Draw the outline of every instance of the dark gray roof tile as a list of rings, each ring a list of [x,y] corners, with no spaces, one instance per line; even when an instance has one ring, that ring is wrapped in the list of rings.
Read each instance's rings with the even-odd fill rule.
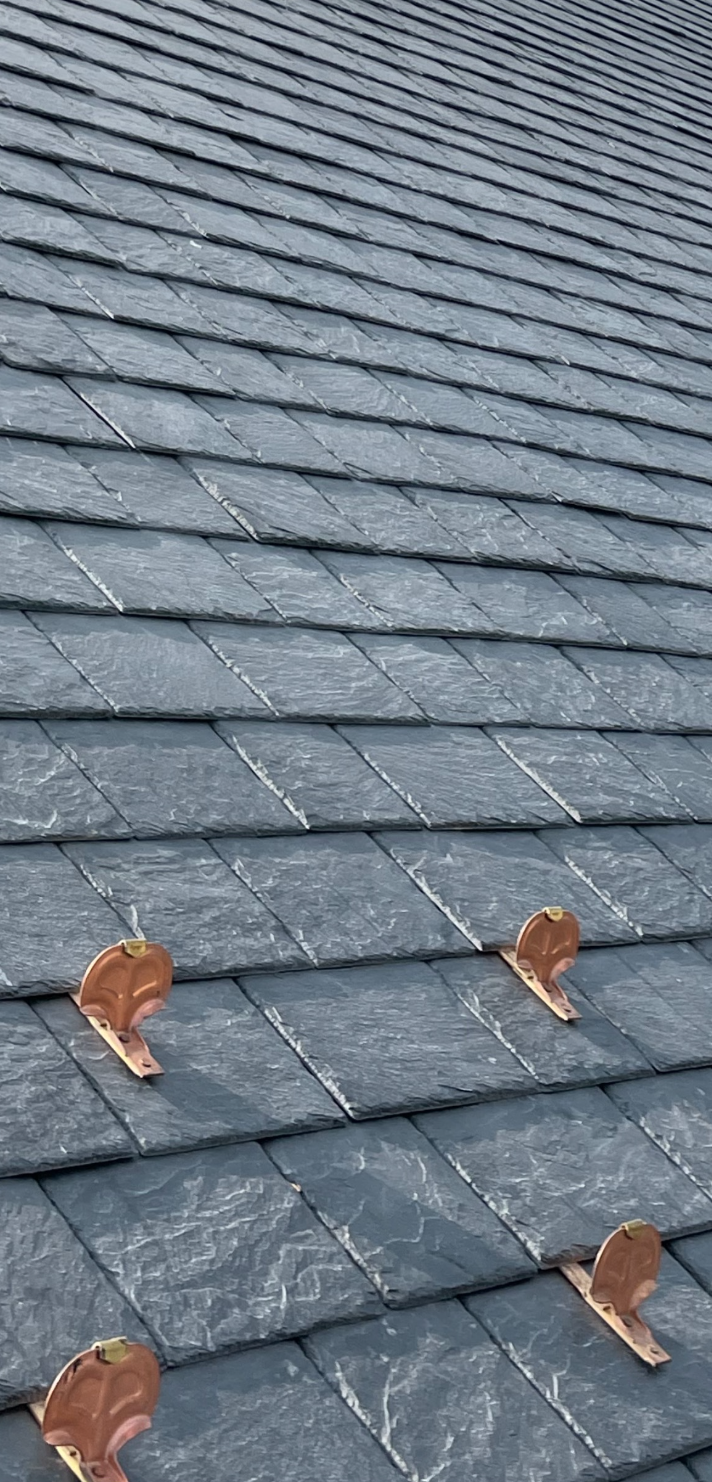
[[[353,639],[363,651],[420,709],[429,719],[446,723],[481,724],[517,721],[523,714],[499,685],[473,666],[444,639],[369,635]],[[363,714],[352,719],[363,720],[370,718]]]
[[[531,1088],[531,1077],[516,1057],[479,1022],[426,964],[401,962],[394,964],[242,978],[244,988],[351,1117],[357,1118],[488,1099]]]
[[[712,1432],[707,1396],[709,1385],[709,1339],[712,1320],[712,1302],[675,1260],[664,1254],[658,1289],[645,1305],[645,1317],[660,1344],[672,1355],[672,1362],[657,1370],[653,1393],[649,1372],[589,1309],[561,1274],[548,1273],[519,1289],[511,1287],[466,1299],[468,1306],[557,1412],[585,1436],[609,1477],[628,1475],[633,1468],[652,1466],[708,1444]]]
[[[241,542],[235,546],[221,540],[215,547],[222,557],[265,599],[263,616],[268,617],[270,611],[278,614],[284,621],[330,628],[356,629],[373,627],[376,623],[373,613],[342,588],[337,580],[315,555],[303,550],[288,550],[282,547],[262,547]]]
[[[219,379],[194,357],[188,354],[174,338],[164,333],[89,317],[83,318],[72,316],[71,327],[102,360],[97,366],[67,366],[68,370],[89,370],[109,367],[119,377],[130,381],[196,391],[214,391],[219,389]]]
[[[345,634],[305,629],[295,631],[196,623],[195,630],[234,673],[244,679],[275,713],[284,717],[323,720],[416,720],[422,717],[417,705],[383,675]]]
[[[146,1032],[152,1051],[164,1070],[162,1076],[141,1080],[129,1074],[71,1002],[65,998],[40,1000],[36,1006],[40,1018],[89,1079],[143,1155],[155,1155],[283,1133],[330,1127],[344,1119],[333,1100],[232,981],[175,984],[164,1012],[152,1018]],[[7,1004],[8,1010],[26,1006]]]
[[[512,565],[555,567],[561,563],[561,557],[555,545],[525,522],[523,510],[529,511],[530,505],[520,506],[520,513],[498,498],[437,490],[419,491],[415,497],[418,506],[427,510],[461,542],[463,547],[480,560]]]
[[[418,835],[388,831],[378,836],[382,843],[402,867],[478,947],[488,949],[512,943],[529,915],[540,908],[543,896],[578,914],[584,941],[612,943],[631,940],[634,930],[548,848],[533,832],[494,832],[471,833],[441,831]]]
[[[518,714],[532,725],[573,727],[630,725],[629,712],[594,686],[575,660],[580,650],[572,647],[569,657],[558,648],[535,644],[496,642],[477,639],[455,639],[453,645],[475,671],[497,686],[517,708]],[[616,656],[606,652],[603,661]]]
[[[569,595],[556,580],[543,572],[507,570],[440,563],[438,568],[458,590],[464,592],[485,614],[489,621],[489,630],[504,636],[587,643],[611,641],[610,631],[602,621]]]
[[[641,729],[683,731],[708,730],[712,725],[712,686],[709,697],[696,684],[697,666],[708,661],[697,659],[669,660],[656,654],[632,653],[571,648],[563,651],[617,706],[624,708]],[[601,715],[599,724],[608,726]],[[681,663],[694,668],[681,669]]]
[[[0,415],[0,431],[17,436],[45,438],[108,445],[123,445],[126,441],[74,393],[70,387],[57,378],[2,366],[0,370],[0,391],[2,398],[2,411]]]
[[[605,624],[615,637],[611,647],[627,646],[636,649],[669,652],[679,650],[689,651],[690,646],[681,635],[647,599],[648,584],[635,586],[619,580],[608,580],[587,576],[571,576],[561,575],[560,584],[594,617]]]
[[[396,790],[428,826],[440,827],[517,825],[528,826],[566,821],[560,806],[479,730],[471,728],[358,726],[341,731],[385,781]]]
[[[0,651],[2,655],[2,672],[0,676],[0,713],[9,716],[53,714],[60,715],[95,715],[108,713],[110,708],[106,700],[59,652],[22,612],[0,612]]]
[[[466,939],[432,903],[424,899],[385,851],[372,838],[350,834],[336,834],[319,838],[287,838],[276,840],[215,840],[215,850],[278,917],[314,964],[323,964],[433,955],[439,951],[467,951]]]
[[[228,462],[188,459],[187,463],[201,483],[249,535],[261,540],[295,542],[360,547],[369,543],[344,512],[299,474],[241,466]]]
[[[695,850],[695,837],[702,826],[672,824],[639,830],[621,827],[551,830],[544,836],[548,846],[640,937],[663,938],[701,935],[712,930],[712,900],[688,879],[677,865],[676,852],[665,847],[669,832],[681,838],[683,848],[688,852]],[[694,879],[696,871],[687,871]]]
[[[690,944],[679,943],[662,946],[648,945],[619,950],[588,951],[581,953],[569,976],[576,986],[626,1034],[631,1038],[657,1070],[664,1071],[709,1063],[712,1058],[712,1036],[707,1009],[709,986],[709,967],[703,955]]]
[[[72,519],[84,519],[96,516],[100,520],[114,518],[115,501],[92,475],[84,469],[74,450],[71,455],[59,445],[14,438],[0,438],[0,511],[11,514],[36,514]],[[116,507],[116,522],[122,521],[121,509]]]
[[[306,1349],[324,1375],[356,1412],[410,1482],[438,1472],[444,1482],[485,1474],[498,1482],[527,1473],[534,1482],[595,1482],[604,1471],[591,1452],[501,1351],[457,1302],[388,1315],[379,1321],[334,1329],[308,1339]]]
[[[281,799],[291,814],[309,828],[337,828],[417,824],[417,816],[404,800],[362,759],[357,750],[329,726],[313,724],[296,725],[283,722],[278,726],[247,722],[217,723],[216,730],[265,783],[265,790]],[[226,817],[224,801],[221,816]]]
[[[709,742],[704,736],[686,738],[682,736],[640,734],[617,734],[611,738],[616,746],[647,779],[649,798],[653,798],[659,789],[665,789],[676,801],[678,818],[684,819],[690,816],[700,822],[712,821],[712,771],[710,767]]]
[[[204,454],[249,459],[249,455],[219,422],[191,398],[180,392],[142,386],[73,377],[70,383],[81,399],[104,419],[107,434],[97,440],[108,443],[120,441],[110,429],[116,429],[122,442],[141,449],[192,454]],[[58,430],[49,429],[49,435],[59,436]]]
[[[110,822],[91,828],[63,823],[64,836],[103,836],[127,832],[143,837],[212,832],[280,833],[301,827],[293,812],[282,804],[274,789],[264,784],[206,724],[174,722],[108,721],[97,724],[49,722],[46,728],[61,750],[55,753],[73,781],[74,773],[83,782],[82,800],[85,808],[92,795],[91,782],[99,791],[95,794]],[[117,819],[113,831],[109,825],[113,815]]]
[[[674,1074],[649,1078],[640,1084],[625,1082],[608,1088],[608,1093],[616,1106],[633,1121],[708,1195],[712,1190],[712,1070],[691,1069]]]
[[[301,413],[291,414],[279,408],[242,401],[236,398],[231,400],[201,396],[200,403],[217,423],[225,427],[241,448],[248,449],[249,460],[297,470],[338,474],[345,471],[338,456],[333,457],[320,438],[313,436],[309,426],[302,426],[296,419]],[[229,454],[229,447],[210,447],[203,443],[201,447],[184,450],[195,452],[211,452]],[[239,456],[239,450],[232,456]]]
[[[461,961],[441,961],[433,964],[462,1001],[516,1055],[544,1089],[563,1089],[589,1084],[599,1084],[619,1078],[622,1074],[649,1075],[652,1067],[641,1052],[614,1024],[567,984],[570,999],[582,1016],[575,1024],[554,1023],[548,1009],[523,987],[511,970],[496,954],[485,954]]]
[[[0,879],[2,883],[2,923],[0,957],[0,995],[10,996],[23,992],[50,989],[66,991],[77,986],[87,966],[98,951],[121,936],[121,919],[96,893],[55,844],[3,845],[0,851]]]
[[[54,644],[54,667],[58,669],[59,653],[76,666],[72,695],[83,696],[89,689],[78,676],[82,675],[97,687],[90,691],[91,703],[68,702],[59,688],[56,701],[51,694],[38,697],[38,714],[59,715],[114,711],[117,715],[191,717],[266,714],[267,705],[232,673],[184,623],[158,619],[115,617],[53,616],[37,612],[33,619]],[[34,649],[41,649],[37,631]]]
[[[105,1162],[110,1159],[131,1156],[131,1144],[115,1118],[28,1004],[21,1002],[0,1002],[0,1176],[34,1173],[65,1166]]]
[[[76,611],[114,611],[112,602],[68,557],[58,544],[33,521],[0,516],[0,541],[3,552],[3,562],[0,577],[0,601],[5,606],[45,606],[51,608],[66,608]]]
[[[72,760],[59,749],[40,726],[32,721],[0,721],[0,838],[8,842],[55,838],[120,836],[128,831],[128,826],[108,801]]]
[[[385,626],[404,631],[411,630],[438,633],[489,633],[494,629],[491,621],[468,595],[462,596],[456,588],[453,572],[458,576],[461,568],[447,568],[444,575],[430,562],[383,556],[373,557],[325,552],[322,557],[323,564],[371,611],[373,626]]]
[[[87,450],[78,451],[79,461],[98,482],[97,488],[108,490],[113,499],[104,498],[101,513],[112,522],[156,528],[195,530],[205,534],[227,534],[236,539],[241,538],[239,525],[226,509],[174,458],[129,451]],[[75,519],[87,519],[95,512],[92,508],[82,506],[76,513],[72,507],[68,513]]]
[[[56,1175],[45,1183],[51,1198],[120,1292],[127,1295],[172,1364],[304,1331],[314,1326],[379,1311],[380,1305],[374,1289],[255,1143],[231,1148],[215,1148],[98,1169],[89,1186],[80,1175]]]
[[[303,963],[304,955],[276,918],[225,865],[206,841],[157,841],[66,845],[66,852],[82,874],[113,907],[132,935],[144,935],[163,944],[174,959],[177,976],[219,975],[252,968]]]
[[[254,588],[205,540],[197,535],[142,531],[110,530],[85,525],[51,523],[47,529],[59,548],[91,579],[99,594],[106,594],[112,607],[124,612],[196,617],[213,617],[263,621],[275,616],[273,605],[260,599]]]
[[[661,819],[676,819],[686,815],[681,805],[660,780],[657,784],[635,765],[635,736],[624,736],[619,750],[617,732],[607,739],[595,731],[569,731],[550,729],[510,729],[494,731],[494,738],[503,750],[578,823],[652,822]],[[682,738],[656,738],[687,745]]]
[[[64,1362],[95,1341],[97,1332],[122,1332],[135,1341],[153,1343],[129,1303],[119,1294],[56,1208],[31,1178],[17,1178],[0,1182],[0,1248],[4,1270],[11,1261],[13,1276],[0,1317],[0,1409],[41,1397]],[[53,1482],[60,1473],[52,1469],[29,1474],[30,1482]],[[9,1471],[12,1482],[28,1482],[28,1474]],[[23,1250],[22,1261],[17,1261],[17,1250]],[[43,1454],[52,1455],[42,1441]]]
[[[107,365],[77,334],[70,320],[65,321],[43,306],[23,304],[5,300],[0,309],[0,350],[5,361],[15,368],[47,372],[106,373]]]
[[[665,1237],[708,1228],[712,1222],[712,1202],[630,1121],[621,1114],[600,1088],[593,1087],[540,1096],[511,1098],[487,1105],[428,1113],[416,1119],[419,1127],[522,1241],[536,1260],[549,1265],[592,1257],[611,1230],[630,1216],[631,1208],[657,1226]]]
[[[298,1183],[310,1207],[342,1243],[391,1306],[499,1284],[532,1274],[533,1268],[519,1243],[406,1119],[394,1118],[307,1136],[282,1138],[269,1144],[268,1153],[289,1180]]]
[[[362,481],[311,478],[310,482],[364,534],[370,548],[404,555],[447,556],[464,555],[466,548],[456,536],[451,534],[440,519],[437,508],[426,508],[415,493],[412,499],[408,491]]]

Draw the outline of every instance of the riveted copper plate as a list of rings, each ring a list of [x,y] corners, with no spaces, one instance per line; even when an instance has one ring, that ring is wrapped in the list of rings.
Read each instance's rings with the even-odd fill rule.
[[[520,931],[515,948],[503,948],[500,954],[534,993],[546,1003],[559,1018],[570,1022],[581,1018],[558,981],[559,975],[572,966],[576,959],[580,938],[579,923],[574,914],[557,907],[550,907],[536,913],[528,919]]]
[[[145,1345],[112,1339],[107,1345],[99,1343],[75,1357],[57,1376],[47,1396],[42,1415],[42,1433],[48,1444],[71,1451],[88,1482],[128,1482],[115,1453],[129,1440],[150,1426],[159,1395],[160,1373],[158,1360]]]
[[[85,973],[78,993],[71,995],[80,1009],[134,1073],[142,1077],[161,1073],[161,1067],[153,1057],[138,1030],[138,1025],[148,1017],[163,1008],[172,985],[173,965],[169,954],[160,944],[133,940],[118,943],[106,949],[93,960]]]
[[[661,1237],[655,1226],[640,1220],[634,1220],[623,1225],[609,1236],[600,1248],[590,1278],[582,1266],[572,1264],[562,1267],[562,1271],[604,1321],[650,1366],[655,1367],[669,1360],[670,1356],[658,1344],[649,1328],[639,1315],[639,1306],[656,1288],[661,1256]]]

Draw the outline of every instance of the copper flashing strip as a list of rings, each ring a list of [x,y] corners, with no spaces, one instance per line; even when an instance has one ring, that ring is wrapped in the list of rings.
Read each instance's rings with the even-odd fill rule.
[[[515,948],[500,948],[500,955],[533,993],[545,1003],[557,1017],[568,1022],[576,1021],[581,1017],[558,982],[559,975],[572,966],[576,959],[580,938],[579,924],[576,916],[560,907],[548,907],[532,915],[521,928]]]

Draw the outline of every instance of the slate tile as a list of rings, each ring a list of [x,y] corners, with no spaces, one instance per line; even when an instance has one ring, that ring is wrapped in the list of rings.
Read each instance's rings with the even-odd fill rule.
[[[274,712],[287,718],[322,720],[416,720],[422,718],[418,707],[384,676],[346,635],[309,629],[283,630],[223,624],[195,623],[195,631],[230,669],[243,680]]]
[[[115,429],[124,443],[140,449],[181,453],[208,454],[238,458],[247,456],[243,448],[208,411],[199,406],[196,401],[180,392],[135,385],[73,377],[69,383],[81,399],[104,419],[107,434],[100,439],[103,443],[119,441],[110,429]],[[51,431],[46,435],[62,435]]]
[[[76,670],[21,612],[0,612],[0,714],[12,716],[54,714],[94,715],[108,712],[108,702]]]
[[[279,546],[256,547],[253,543],[221,541],[215,545],[220,554],[264,600],[262,618],[277,614],[283,621],[335,628],[368,628],[375,625],[373,613],[341,587],[336,579],[313,554],[304,550],[288,550]]]
[[[536,1261],[548,1266],[593,1257],[605,1237],[633,1212],[656,1225],[665,1238],[709,1227],[712,1220],[712,1202],[635,1126],[620,1113],[601,1089],[591,1087],[427,1114],[418,1117],[415,1123],[519,1238]]]
[[[65,1465],[56,1451],[48,1447],[44,1441],[39,1427],[28,1410],[24,1408],[18,1408],[0,1416],[0,1447],[2,1451],[5,1476],[3,1482],[64,1482]]]
[[[285,406],[316,407],[316,398],[293,378],[285,373],[286,367],[283,361],[276,362],[259,350],[190,337],[182,340],[183,347],[209,369],[213,381],[222,382],[224,391],[232,391],[249,400],[273,402]],[[306,359],[297,363],[310,365]]]
[[[655,1371],[652,1386],[650,1372],[584,1303],[576,1290],[558,1273],[548,1273],[515,1290],[508,1288],[467,1298],[467,1305],[556,1412],[588,1438],[588,1443],[609,1477],[619,1478],[638,1468],[656,1465],[707,1444],[712,1431],[709,1407],[709,1339],[712,1322],[712,1304],[678,1263],[664,1252],[658,1289],[645,1303],[645,1320],[673,1360]]]
[[[712,1060],[712,1030],[709,1023],[708,1004],[710,969],[703,954],[689,943],[672,943],[662,946],[644,945],[618,950],[586,951],[580,954],[567,978],[634,1042],[657,1070],[668,1071],[699,1064],[706,1065]]]
[[[686,879],[664,848],[656,847],[658,828],[643,831],[622,827],[546,831],[546,844],[640,937],[665,938],[700,934],[712,929],[712,901]],[[697,829],[695,825],[668,825],[672,829]]]
[[[466,951],[465,938],[435,906],[422,899],[384,851],[369,837],[345,833],[317,838],[286,838],[278,840],[215,840],[215,849],[280,920],[314,965],[409,956],[426,956],[438,951]]]
[[[437,975],[425,964],[401,962],[379,967],[360,967],[242,978],[243,987],[350,1116],[356,1119],[393,1112],[488,1099],[531,1088],[531,1077],[510,1051],[465,1009]]]
[[[42,1397],[64,1363],[96,1340],[97,1334],[121,1333],[136,1341],[152,1342],[127,1301],[117,1291],[72,1232],[63,1218],[33,1179],[19,1178],[0,1182],[0,1255],[3,1271],[12,1270],[0,1317],[0,1409]],[[9,1472],[19,1482],[35,1482],[35,1474]],[[39,1471],[36,1482],[45,1482],[45,1474]],[[52,1455],[43,1441],[43,1454]],[[0,1435],[6,1434],[4,1417]],[[50,1470],[48,1479],[59,1474]]]
[[[190,301],[180,285],[173,286],[143,272],[128,272],[123,268],[115,269],[84,262],[70,262],[60,259],[57,264],[62,267],[70,284],[82,290],[82,310],[89,313],[87,301],[93,303],[110,318],[135,323],[142,327],[153,326],[178,333],[209,332],[209,323],[192,300],[195,296],[192,292]],[[65,306],[72,308],[78,307],[73,300]]]
[[[8,842],[92,836],[119,836],[127,832],[127,826],[108,801],[92,784],[82,772],[52,741],[39,725],[32,721],[0,721],[0,838]]]
[[[301,426],[295,417],[280,408],[233,399],[229,401],[219,398],[200,396],[200,405],[244,447],[257,462],[290,469],[329,473],[343,473],[344,469],[339,458],[333,456],[311,432],[309,428]],[[228,448],[214,448],[203,445],[201,449],[187,449],[185,451],[228,452]]]
[[[420,819],[429,827],[499,826],[509,824],[536,826],[540,824],[566,822],[562,809],[478,729],[437,727],[417,728],[360,726],[342,729],[342,733],[383,779],[414,809]]]
[[[390,1307],[531,1276],[533,1268],[521,1246],[406,1119],[392,1119],[303,1136],[281,1138],[268,1144],[269,1155],[289,1180],[297,1183],[308,1203],[370,1279]]]
[[[118,377],[132,382],[206,392],[220,390],[220,381],[201,361],[190,355],[176,339],[166,333],[87,316],[81,319],[72,317],[72,327],[87,345]],[[67,368],[81,370],[87,367],[78,366]]]
[[[131,1145],[122,1128],[30,1006],[23,1002],[0,1003],[0,1176],[35,1173],[59,1167],[102,1162],[131,1155]]]
[[[480,725],[498,722],[512,722],[521,718],[521,712],[512,700],[480,671],[476,669],[445,640],[436,638],[402,638],[375,635],[354,637],[354,641],[379,669],[403,691],[428,719],[444,723]],[[363,715],[354,719],[368,719]]]
[[[559,565],[562,559],[580,571],[622,576],[647,574],[650,569],[643,556],[636,551],[633,544],[633,526],[630,541],[621,538],[622,530],[615,534],[599,514],[568,506],[562,506],[556,509],[541,503],[516,504],[517,512],[528,525],[532,537],[546,540],[559,550]]]
[[[109,530],[90,525],[52,525],[48,528],[63,552],[85,572],[100,593],[105,593],[114,607],[122,611],[154,615],[238,618],[250,621],[274,616],[274,611],[207,541],[196,535],[149,531]]]
[[[196,1473],[209,1455],[213,1482],[233,1482],[235,1475],[259,1477],[264,1482],[338,1482],[343,1475],[358,1477],[360,1482],[394,1482],[398,1475],[374,1440],[294,1343],[280,1343],[246,1353],[214,1359],[168,1372],[163,1379],[160,1404],[150,1430],[131,1442],[124,1453],[138,1482],[180,1482],[181,1477]],[[50,1482],[49,1478],[33,1475],[22,1482]]]
[[[51,723],[50,734],[62,751],[55,753],[74,774],[73,761],[106,799],[113,804],[136,837],[215,832],[286,832],[300,827],[293,814],[282,804],[272,788],[263,784],[251,769],[206,725],[175,722],[106,721],[99,724]],[[105,825],[92,831],[105,837],[112,831]],[[116,833],[129,831],[117,821]],[[107,801],[104,813],[115,817]],[[88,793],[92,791],[90,783],[81,779]]]
[[[277,364],[298,389],[309,396],[303,404],[348,416],[362,416],[390,422],[411,422],[421,420],[393,387],[389,387],[383,378],[362,367],[349,365],[336,365],[328,361],[310,360],[305,357],[277,357]]]
[[[67,322],[41,304],[32,305],[5,300],[0,308],[0,354],[6,363],[18,369],[53,372],[106,373],[107,367],[100,357],[92,352]]]
[[[622,725],[630,729],[630,714],[595,686],[572,660],[579,650],[571,649],[571,660],[558,648],[540,645],[479,639],[453,639],[453,645],[477,672],[500,688],[517,708],[517,719],[523,717],[532,725],[547,727],[593,727]]]
[[[710,579],[709,558],[704,551],[687,540],[683,532],[670,527],[645,522],[635,527],[635,546],[653,571],[667,582],[678,580],[685,582],[692,579],[704,586]],[[606,522],[616,534],[626,529],[626,522],[616,515],[606,515]],[[642,434],[654,437],[667,436],[660,428],[642,429]],[[681,437],[680,444],[690,440]]]
[[[123,439],[70,389],[70,385],[55,376],[45,376],[0,365],[0,394],[2,401],[0,416],[0,432],[32,438],[43,438],[103,445],[122,445]]]
[[[555,1090],[615,1080],[622,1076],[650,1074],[651,1066],[642,1053],[590,1002],[566,984],[570,999],[582,1016],[574,1025],[553,1023],[550,1013],[525,987],[497,955],[487,954],[460,961],[443,961],[432,964],[469,1010],[511,1050],[545,1090]]]
[[[375,1290],[256,1144],[173,1155],[97,1170],[90,1183],[80,1176],[56,1175],[45,1183],[51,1199],[121,1293],[129,1296],[171,1364],[309,1330],[314,1326],[379,1311]]]
[[[629,735],[615,736],[615,744],[650,781],[651,790],[665,788],[676,805],[677,817],[682,820],[690,817],[702,822],[712,818],[712,799],[710,795],[712,776],[706,738],[659,735]]]
[[[680,818],[681,807],[661,783],[657,784],[634,765],[634,755],[618,747],[616,734],[609,740],[594,731],[528,730],[511,728],[494,732],[494,738],[503,750],[578,823],[609,823],[624,820],[641,822]],[[634,754],[636,737],[632,737]]]
[[[240,531],[234,519],[182,465],[177,459],[133,451],[81,450],[78,456],[84,466],[113,497],[112,502],[116,511],[111,517],[119,523],[156,528],[197,530],[205,534],[227,534],[238,540]],[[74,518],[85,519],[92,511],[82,510]]]
[[[455,1482],[486,1475],[496,1482],[512,1482],[525,1475],[533,1482],[593,1482],[603,1471],[587,1448],[458,1302],[447,1302],[389,1315],[374,1323],[363,1322],[310,1337],[305,1345],[308,1355],[356,1413],[410,1482],[433,1475]]]
[[[712,897],[712,825],[685,823],[648,827],[643,831],[647,839],[654,844],[674,867],[708,898]],[[678,920],[678,906],[674,915]]]
[[[89,963],[99,950],[122,936],[122,920],[99,898],[65,855],[54,845],[41,843],[4,845],[0,847],[0,873],[2,913],[0,921],[0,996],[12,996],[20,992],[62,990],[76,987]]]
[[[376,625],[406,631],[410,630],[440,633],[491,632],[491,622],[466,598],[461,596],[433,565],[428,562],[381,555],[374,557],[324,552],[321,557],[322,562],[373,615]]]
[[[215,726],[219,733],[265,783],[265,790],[281,799],[292,815],[308,828],[337,828],[417,824],[417,815],[332,727],[314,724],[295,725],[283,722],[276,726],[248,722],[236,723],[224,722]]]
[[[503,500],[488,496],[478,496],[434,489],[415,494],[416,505],[426,509],[459,540],[471,555],[482,561],[490,561],[512,565],[556,567],[562,563],[561,554],[551,542],[540,535],[513,509]]]
[[[0,509],[5,513],[23,515],[37,514],[71,519],[96,517],[100,520],[113,517],[112,500],[101,486],[82,466],[79,460],[58,445],[13,437],[0,439]]]
[[[676,669],[679,661],[671,662],[656,654],[615,652],[571,648],[563,651],[615,704],[625,710],[643,730],[665,729],[685,731],[706,730],[712,725],[712,690],[708,699]],[[601,712],[595,721],[601,728],[610,724]],[[682,660],[695,665],[706,662],[699,660]]]
[[[544,572],[508,570],[440,563],[439,569],[457,589],[466,594],[484,613],[489,622],[489,630],[510,637],[589,643],[610,641],[610,634],[606,626],[570,597],[556,581]]]
[[[526,918],[541,907],[542,899],[554,900],[579,916],[583,941],[597,943],[627,941],[633,937],[632,929],[532,833],[496,831],[471,834],[446,830],[418,836],[394,831],[378,834],[379,841],[431,900],[435,901],[475,946],[485,950],[513,943]]]
[[[177,977],[216,976],[242,969],[303,963],[303,953],[287,934],[278,920],[225,866],[206,841],[160,841],[140,843],[133,843],[68,844],[66,852],[103,898],[110,902],[133,936],[143,935],[164,945],[173,957]]]
[[[3,552],[3,563],[0,578],[0,601],[1,605],[35,606],[83,611],[112,611],[112,604],[94,583],[80,571],[44,530],[33,521],[0,516],[0,546]]]
[[[644,599],[646,587],[617,580],[612,581],[586,576],[562,576],[561,583],[587,610],[605,623],[621,644],[637,649],[649,649],[655,652],[674,652],[685,647],[684,642],[669,622]]]
[[[55,616],[36,612],[33,619],[64,657],[76,666],[73,690],[82,696],[89,690],[79,678],[80,674],[92,684],[92,704],[63,701],[59,695],[55,704],[44,703],[44,713],[59,715],[114,710],[118,715],[137,716],[199,717],[265,714],[265,704],[210,652],[209,648],[183,623],[166,620],[122,617]]]
[[[712,660],[707,658],[679,656],[670,654],[665,661],[674,674],[676,683],[692,691],[698,705],[697,724],[691,722],[685,729],[690,731],[699,730],[709,731],[712,727]]]
[[[95,1087],[143,1155],[161,1154],[282,1133],[331,1127],[344,1119],[333,1101],[274,1030],[230,980],[176,984],[162,1014],[152,1017],[145,1034],[165,1074],[144,1081],[129,1074],[68,998],[38,1001],[37,1014]]]
[[[712,1070],[697,1068],[647,1079],[641,1084],[624,1082],[608,1088],[608,1093],[616,1106],[633,1121],[708,1195],[712,1192]]]
[[[388,480],[398,483],[410,482],[430,484],[444,482],[437,462],[421,450],[422,435],[416,433],[413,441],[394,427],[373,421],[295,412],[294,417],[311,436],[318,441],[339,466],[330,471],[347,472],[359,478]],[[329,472],[327,467],[323,466],[313,471]]]
[[[637,584],[632,588],[661,621],[669,625],[672,635],[671,649],[709,655],[712,650],[712,595],[707,591],[648,582]]]
[[[293,542],[303,541],[309,544],[332,544],[343,547],[364,545],[363,537],[350,520],[299,474],[249,467],[240,467],[233,463],[187,459],[186,463],[204,486],[249,535],[259,540]]]
[[[412,499],[406,492],[387,485],[352,479],[328,479],[313,477],[309,481],[365,535],[368,544],[373,550],[405,555],[441,556],[463,556],[467,547],[439,521],[436,504],[431,511],[416,495]],[[344,542],[331,541],[330,544],[343,546]]]

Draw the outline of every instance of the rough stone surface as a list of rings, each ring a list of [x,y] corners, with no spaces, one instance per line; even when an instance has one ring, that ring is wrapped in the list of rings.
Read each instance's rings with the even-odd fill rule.
[[[121,1293],[128,1296],[168,1360],[174,1363],[304,1331],[314,1326],[379,1311],[375,1290],[256,1144],[231,1148],[216,1148],[101,1169],[89,1185],[80,1176],[56,1175],[45,1184],[53,1202]]]

